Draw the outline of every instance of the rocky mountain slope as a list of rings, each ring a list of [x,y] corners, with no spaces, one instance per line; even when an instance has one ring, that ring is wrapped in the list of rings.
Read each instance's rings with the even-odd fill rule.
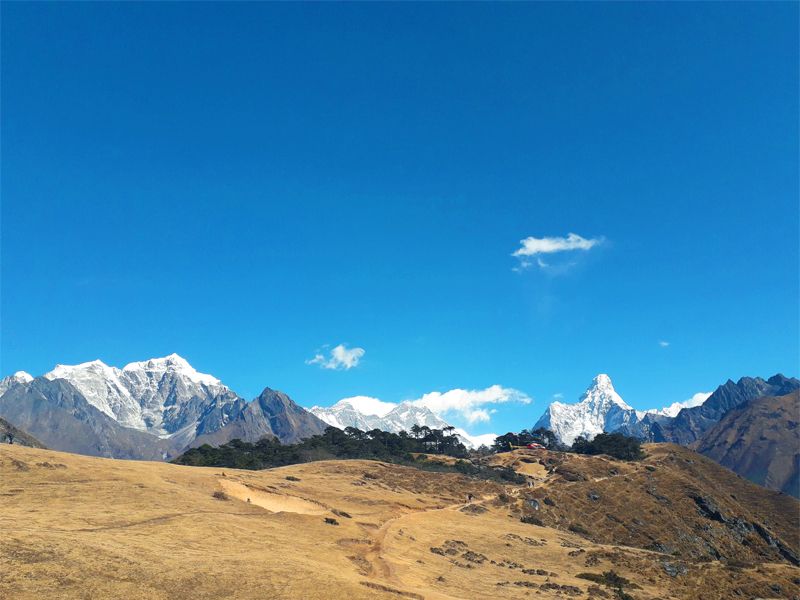
[[[246,405],[221,428],[199,434],[190,446],[194,447],[204,444],[219,445],[233,439],[254,442],[265,436],[275,436],[283,443],[290,444],[323,432],[328,425],[313,414],[294,403],[286,394],[266,387],[263,392],[254,400]]]
[[[800,388],[800,380],[777,374],[768,379],[744,377],[735,382],[730,380],[718,387],[702,405],[681,410],[675,418],[663,421],[653,426],[649,440],[671,442],[686,445],[696,442],[730,410],[753,399],[768,396],[782,396]]]
[[[790,394],[777,397],[761,397],[743,403],[726,413],[719,422],[704,434],[697,443],[697,451],[748,479],[771,489],[779,490],[800,498],[800,391],[796,390]]]
[[[35,438],[26,432],[12,425],[4,419],[0,418],[0,443],[6,443],[15,444],[35,448],[45,448],[45,446]]]
[[[534,487],[501,484],[370,461],[324,461],[261,471],[189,467],[166,464],[108,460],[0,444],[0,527],[2,531],[0,596],[19,599],[109,597],[185,600],[197,598],[298,598],[397,599],[496,598],[605,598],[725,600],[732,598],[793,598],[799,594],[796,560],[799,505],[795,499],[757,487],[687,449],[669,445],[646,446],[649,456],[642,464],[542,451],[519,451],[491,457],[530,475]]]
[[[63,379],[50,380],[40,377],[24,385],[14,385],[0,397],[0,416],[37,438],[49,448],[89,455],[129,459],[164,460],[179,454],[179,445],[172,440],[158,437],[147,432],[125,427],[87,401],[83,395],[70,383]]]

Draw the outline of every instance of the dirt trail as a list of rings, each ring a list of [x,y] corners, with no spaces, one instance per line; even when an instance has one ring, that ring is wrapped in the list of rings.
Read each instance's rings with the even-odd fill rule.
[[[258,490],[241,483],[224,479],[219,481],[225,493],[234,498],[263,508],[271,512],[289,512],[310,515],[322,515],[328,512],[326,508],[319,504],[298,497]]]
[[[495,494],[482,497],[480,501],[453,504],[440,508],[417,510],[388,520],[376,531],[371,534],[373,542],[363,554],[363,558],[367,561],[371,569],[370,578],[390,584],[402,589],[397,591],[420,595],[422,597],[437,600],[458,600],[455,597],[435,592],[429,589],[421,589],[405,584],[397,575],[391,563],[381,555],[386,537],[390,528],[403,520],[417,519],[427,517],[433,513],[445,511],[456,511],[470,505],[481,505],[496,498]]]

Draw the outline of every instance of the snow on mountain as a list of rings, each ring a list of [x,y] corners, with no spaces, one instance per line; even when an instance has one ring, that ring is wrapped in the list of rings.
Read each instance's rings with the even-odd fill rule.
[[[164,437],[176,434],[181,430],[196,424],[209,407],[233,402],[239,398],[213,376],[198,372],[184,359],[175,353],[165,357],[130,363],[121,369],[107,365],[100,360],[74,365],[58,365],[43,377],[50,380],[63,379],[72,384],[86,399],[89,403],[124,426],[149,432]]]
[[[683,408],[690,408],[700,406],[708,399],[712,392],[700,392],[695,394],[688,400],[681,402],[677,402],[673,403],[667,407],[660,409],[650,409],[644,412],[646,414],[652,414],[669,417],[676,417]]]
[[[0,379],[0,396],[11,387],[16,384],[26,384],[33,380],[33,377],[25,371],[16,371],[13,375]]]
[[[635,410],[626,403],[615,390],[609,376],[605,374],[598,374],[578,403],[572,404],[553,402],[535,425],[534,429],[544,427],[554,432],[561,442],[571,445],[576,437],[583,436],[590,439],[600,433],[613,431],[635,424],[640,418]]]
[[[396,433],[403,431],[410,431],[413,425],[426,426],[432,429],[442,429],[450,425],[433,413],[429,408],[407,401],[395,404],[363,396],[342,399],[331,407],[312,406],[310,412],[330,425],[343,429],[347,427],[354,427],[364,431],[375,429]],[[491,445],[496,435],[490,434],[471,436],[461,429],[456,429],[463,443],[470,447],[476,447],[482,444]]]

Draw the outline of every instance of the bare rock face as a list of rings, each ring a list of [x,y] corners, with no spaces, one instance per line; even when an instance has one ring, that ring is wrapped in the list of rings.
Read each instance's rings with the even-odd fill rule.
[[[37,448],[45,448],[45,446],[35,438],[26,432],[14,426],[4,419],[0,418],[0,444],[4,443],[15,444],[28,447]]]
[[[789,394],[776,397],[759,397],[746,402],[726,413],[719,422],[702,436],[696,448],[699,452],[748,479],[766,487],[800,497],[800,422],[800,391],[796,390]]]
[[[306,438],[322,433],[328,425],[311,413],[294,403],[286,394],[266,387],[256,399],[242,407],[241,411],[223,427],[198,436],[190,446],[195,447],[206,443],[218,445],[234,439],[239,439],[250,442],[254,442],[266,436],[276,437],[283,443],[294,443]]]

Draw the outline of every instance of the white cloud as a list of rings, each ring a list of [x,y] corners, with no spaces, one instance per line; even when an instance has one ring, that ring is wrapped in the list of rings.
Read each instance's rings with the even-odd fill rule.
[[[690,408],[702,405],[708,398],[711,394],[711,392],[697,392],[690,399],[680,402],[676,402],[662,409],[651,409],[645,412],[674,417],[684,408]]]
[[[511,270],[520,272],[536,264],[541,269],[552,270],[557,273],[567,271],[575,263],[559,264],[554,265],[544,260],[540,255],[580,250],[587,251],[603,241],[603,238],[594,238],[588,239],[570,232],[566,237],[550,237],[536,238],[531,236],[520,241],[521,246],[511,255],[519,259],[519,265]],[[535,262],[529,258],[536,256]]]
[[[444,392],[429,392],[416,399],[406,400],[413,404],[427,408],[437,416],[448,422],[450,418],[456,417],[470,425],[489,422],[497,410],[493,405],[511,402],[530,404],[533,400],[522,391],[497,385],[493,385],[484,389],[478,390],[454,389]],[[374,397],[364,396],[355,396],[340,400],[337,405],[347,402],[361,413],[383,417],[399,404],[387,402]],[[476,435],[472,435],[461,429],[456,429],[457,433],[472,442],[476,447],[482,444],[491,445],[497,434],[492,433]]]
[[[368,415],[372,415],[382,417],[389,413],[398,404],[390,402],[384,402],[377,398],[366,396],[355,396],[342,399],[335,404],[340,405],[344,403],[349,403],[354,409],[363,414]]]
[[[505,388],[499,385],[494,385],[482,390],[453,389],[446,392],[430,392],[413,401],[415,405],[427,407],[438,416],[449,415],[456,415],[464,419],[469,423],[488,422],[493,411],[483,407],[487,405],[511,402],[530,403],[531,399],[521,391],[510,388]]]
[[[566,251],[579,250],[588,250],[602,241],[601,238],[587,239],[579,235],[570,232],[566,237],[548,237],[542,238],[528,237],[520,241],[521,247],[512,254],[516,257],[534,256],[541,254],[548,254]]]
[[[670,342],[662,340],[661,339],[658,343],[660,347],[666,348],[666,347],[670,346]]]
[[[495,439],[498,435],[495,433],[491,433],[476,435],[470,435],[464,430],[456,427],[455,432],[463,439],[465,439],[471,443],[473,447],[477,448],[483,445],[489,447],[493,444]]]
[[[319,364],[321,368],[335,370],[348,370],[358,365],[365,352],[364,348],[356,347],[348,349],[343,343],[334,347],[330,352],[328,358],[324,354],[318,352],[313,358],[305,361],[308,365]]]

